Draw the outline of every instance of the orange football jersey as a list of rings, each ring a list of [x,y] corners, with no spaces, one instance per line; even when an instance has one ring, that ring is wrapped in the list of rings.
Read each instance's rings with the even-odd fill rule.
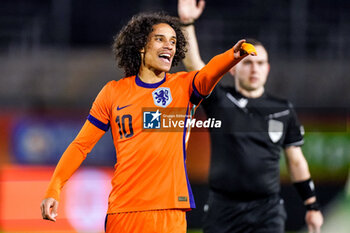
[[[109,199],[109,208],[108,213],[137,211],[153,209],[194,208],[194,203],[186,172],[186,136],[187,130],[185,126],[183,132],[163,132],[153,131],[147,132],[143,129],[144,117],[144,109],[151,107],[159,109],[161,115],[163,108],[182,108],[184,117],[194,106],[190,101],[191,95],[194,95],[192,84],[195,72],[183,72],[174,74],[168,74],[161,82],[152,84],[145,83],[137,76],[128,77],[117,81],[111,81],[102,89],[92,106],[88,120],[100,129],[107,130],[110,125],[116,151],[117,159],[114,176],[112,182],[112,189]]]
[[[234,58],[233,48],[224,53],[216,56],[202,69],[197,72],[181,72],[173,74],[166,74],[163,80],[154,84],[145,83],[137,76],[126,77],[118,81],[111,81],[105,85],[96,98],[90,111],[87,121],[75,139],[63,154],[55,170],[45,197],[52,197],[59,201],[60,192],[65,183],[79,166],[96,143],[110,127],[112,133],[117,159],[114,176],[112,180],[112,190],[109,197],[109,206],[108,213],[117,213],[135,211],[166,209],[192,209],[195,205],[186,170],[186,144],[190,130],[186,127],[187,116],[192,116],[195,108],[200,102],[204,96],[208,95],[222,76],[237,62]],[[171,131],[163,131],[159,130],[162,112],[176,108],[176,112],[185,123],[179,130]]]

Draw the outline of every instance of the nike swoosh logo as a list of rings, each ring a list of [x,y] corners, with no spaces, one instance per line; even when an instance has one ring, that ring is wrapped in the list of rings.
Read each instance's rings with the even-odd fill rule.
[[[121,110],[127,107],[131,106],[131,103],[130,105],[122,106],[124,107],[119,107],[119,104],[117,107],[117,111]]]

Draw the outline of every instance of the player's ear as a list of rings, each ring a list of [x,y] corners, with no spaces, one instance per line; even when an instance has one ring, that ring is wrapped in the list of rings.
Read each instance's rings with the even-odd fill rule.
[[[140,51],[141,60],[143,60],[144,59],[145,49],[146,48],[142,48]]]

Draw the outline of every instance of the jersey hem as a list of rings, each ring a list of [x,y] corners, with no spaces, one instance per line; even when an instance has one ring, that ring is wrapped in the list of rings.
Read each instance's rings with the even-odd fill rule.
[[[113,211],[108,209],[107,214],[127,213],[125,212],[142,212],[146,211],[163,210],[179,210],[190,211],[194,208],[186,207],[183,208],[179,207],[168,208],[164,208],[158,207],[160,208],[151,208],[147,209],[141,208],[142,209],[134,208],[125,208]]]

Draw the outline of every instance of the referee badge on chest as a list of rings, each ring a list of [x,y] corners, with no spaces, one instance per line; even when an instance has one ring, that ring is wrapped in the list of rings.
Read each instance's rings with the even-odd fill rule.
[[[172,98],[170,90],[170,88],[164,87],[159,87],[161,88],[157,88],[154,92],[153,90],[152,94],[154,102],[155,105],[161,107],[166,107],[172,102]]]
[[[283,122],[272,119],[271,118],[268,122],[268,134],[272,142],[274,143],[278,142],[281,138],[283,134],[283,126],[284,128]]]

